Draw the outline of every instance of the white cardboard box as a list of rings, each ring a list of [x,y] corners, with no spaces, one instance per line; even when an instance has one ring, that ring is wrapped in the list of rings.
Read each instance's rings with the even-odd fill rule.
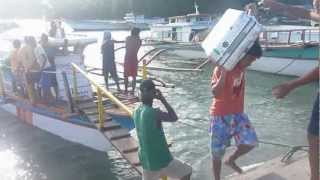
[[[208,57],[209,57],[228,70],[232,70],[237,63],[243,58],[246,53],[251,47],[258,37],[263,28],[257,21],[254,17],[247,14],[243,11],[232,9],[228,9],[221,18],[203,42],[202,46],[206,53]]]

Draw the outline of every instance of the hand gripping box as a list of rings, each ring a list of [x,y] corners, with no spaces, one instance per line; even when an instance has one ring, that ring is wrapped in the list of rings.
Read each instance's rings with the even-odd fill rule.
[[[202,46],[206,53],[208,57],[215,61],[218,64],[222,66],[228,70],[232,70],[236,64],[240,61],[251,47],[258,37],[263,28],[257,21],[254,17],[247,14],[243,11],[232,9],[228,9],[221,18],[203,42]]]

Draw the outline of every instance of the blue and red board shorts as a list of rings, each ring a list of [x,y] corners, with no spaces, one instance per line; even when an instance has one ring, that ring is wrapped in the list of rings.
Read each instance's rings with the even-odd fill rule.
[[[231,145],[231,139],[234,139],[237,146],[241,145],[256,146],[258,145],[258,141],[257,136],[255,130],[250,121],[248,117],[245,113],[236,113],[238,114],[233,114],[222,116],[211,116],[211,123],[209,131],[211,136],[210,146],[213,159],[221,159],[225,153],[226,148]]]

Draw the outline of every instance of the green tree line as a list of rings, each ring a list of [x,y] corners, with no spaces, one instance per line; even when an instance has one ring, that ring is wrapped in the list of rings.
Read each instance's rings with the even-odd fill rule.
[[[168,17],[168,16],[181,15],[194,12],[194,0],[0,0],[0,18],[25,18],[40,17],[45,14],[51,17],[59,17],[75,19],[119,19],[123,17],[125,13],[134,11],[137,14],[143,14],[149,17],[155,16]],[[213,14],[222,12],[227,8],[241,8],[251,0],[196,0],[199,6],[200,12]],[[304,4],[312,0],[278,0],[286,3],[297,4]]]

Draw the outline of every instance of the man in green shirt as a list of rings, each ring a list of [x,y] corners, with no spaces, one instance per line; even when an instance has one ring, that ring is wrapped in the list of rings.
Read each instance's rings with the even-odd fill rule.
[[[156,89],[154,84],[152,80],[149,79],[142,82],[140,86],[141,98],[142,103],[134,112],[133,117],[136,129],[139,142],[139,158],[143,168],[143,180],[157,180],[162,177],[166,176],[171,177],[177,179],[185,180],[189,180],[192,172],[192,168],[186,164],[174,158],[169,151],[167,142],[163,131],[162,122],[176,122],[178,118],[174,110],[168,103],[160,91]],[[153,108],[153,99],[159,99],[168,112],[164,112],[157,108]]]

